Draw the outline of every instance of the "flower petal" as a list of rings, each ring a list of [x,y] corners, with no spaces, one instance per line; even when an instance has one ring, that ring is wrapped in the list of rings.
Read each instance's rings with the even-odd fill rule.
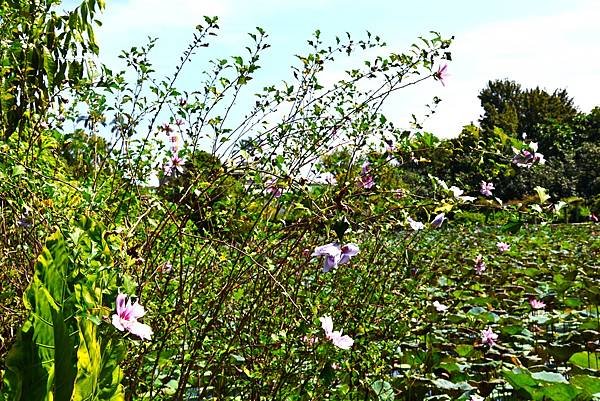
[[[120,318],[117,314],[113,314],[112,317],[112,324],[120,331],[124,331],[125,329],[125,328],[122,323]]]
[[[127,296],[128,295],[119,293],[116,299],[116,309],[118,316],[119,314],[120,317],[125,309],[127,300]]]
[[[444,213],[439,213],[441,214],[436,215],[431,224],[434,228],[438,228],[442,225],[446,218]]]
[[[416,231],[420,230],[424,228],[424,224],[420,222],[416,221],[409,217],[407,219],[411,228],[415,231]]]
[[[323,272],[326,273],[332,269],[330,268],[334,268],[338,266],[337,265],[335,258],[331,256],[326,256],[324,259],[323,268]]]
[[[334,256],[340,254],[341,252],[338,246],[334,243],[330,243],[322,246],[316,247],[312,255],[310,256],[321,256],[330,255]]]
[[[345,349],[346,350],[351,348],[354,342],[352,338],[347,335],[341,335],[341,333],[337,332],[335,332],[339,334],[338,335],[332,336],[332,341],[335,346],[341,349]]]
[[[140,305],[137,301],[131,305],[129,309],[129,315],[131,319],[136,319],[141,317],[145,315],[145,311],[144,306]]]
[[[360,251],[359,247],[356,244],[352,243],[348,243],[342,247],[341,251],[343,255],[346,255],[351,257],[357,255]]]
[[[150,326],[141,323],[136,321],[134,321],[129,325],[128,330],[129,332],[143,339],[151,340],[151,336],[153,335],[153,332]]]
[[[333,331],[333,324],[332,319],[330,316],[326,315],[318,319],[321,321],[322,328],[324,331],[327,337],[331,336],[331,335]]]
[[[453,192],[454,197],[458,198],[459,197],[465,192],[459,188],[455,186],[452,186],[448,189]]]
[[[433,302],[434,309],[435,308],[438,312],[442,312],[447,310],[448,308],[448,306],[442,304],[438,301],[437,300]]]

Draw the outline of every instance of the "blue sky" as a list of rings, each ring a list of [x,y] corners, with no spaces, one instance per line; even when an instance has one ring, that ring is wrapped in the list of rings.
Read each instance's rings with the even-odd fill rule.
[[[350,32],[358,38],[367,30],[384,38],[390,51],[403,52],[419,37],[434,29],[446,37],[455,36],[447,84],[444,88],[434,80],[399,93],[392,98],[384,111],[399,126],[408,127],[410,114],[423,115],[426,110],[424,106],[435,94],[443,99],[436,114],[425,122],[425,129],[443,137],[458,135],[462,126],[478,119],[481,113],[477,95],[490,79],[511,78],[526,87],[540,86],[549,90],[565,87],[582,111],[588,111],[600,102],[600,0],[508,0],[504,1],[460,0],[428,0],[412,1],[372,0],[368,1],[318,0],[291,1],[277,0],[244,1],[240,0],[109,0],[98,33],[103,61],[115,69],[120,69],[118,58],[119,50],[144,43],[146,36],[158,37],[159,41],[152,58],[159,73],[169,75],[189,40],[196,24],[203,21],[202,15],[219,15],[221,30],[212,47],[199,53],[196,63],[180,84],[183,89],[193,90],[198,82],[198,73],[210,58],[245,54],[244,46],[250,43],[245,35],[259,25],[269,33],[271,46],[249,94],[268,84],[291,78],[290,67],[295,61],[294,55],[307,50],[306,41],[315,29],[320,29],[325,40]],[[329,73],[333,79],[354,63],[359,66],[364,56],[332,66]]]

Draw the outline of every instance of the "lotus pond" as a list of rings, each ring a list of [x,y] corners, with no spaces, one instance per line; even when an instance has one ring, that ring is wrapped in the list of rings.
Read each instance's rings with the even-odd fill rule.
[[[502,400],[592,400],[600,394],[600,373],[598,369],[600,321],[598,310],[600,291],[599,238],[600,226],[591,224],[563,225],[529,225],[514,227],[460,225],[452,222],[438,230],[400,231],[394,237],[363,239],[360,252],[351,262],[326,273],[321,272],[321,261],[304,254],[293,272],[273,269],[273,275],[287,292],[275,286],[270,293],[252,284],[239,287],[230,315],[256,316],[239,339],[231,340],[221,359],[197,365],[198,375],[191,374],[186,399],[208,399],[217,394],[226,394],[232,399],[257,399],[275,394],[277,399],[296,400],[320,399],[431,400]],[[355,342],[350,349],[339,349],[326,339],[317,317],[324,314],[333,316],[334,329],[350,335]],[[176,393],[166,383],[162,394]],[[206,348],[218,346],[214,336]],[[261,293],[266,295],[258,305],[255,301]],[[509,250],[498,246],[499,241],[508,244]],[[311,310],[315,319],[301,315]],[[361,233],[353,233],[354,238],[360,239]],[[168,373],[161,380],[168,383]]]
[[[389,363],[374,380],[368,381],[374,370],[365,365],[362,379],[369,383],[372,391],[379,399],[476,399],[475,394],[492,399],[538,399],[559,400],[590,399],[600,391],[598,360],[600,324],[598,304],[600,294],[599,225],[533,225],[524,227],[512,234],[499,227],[482,227],[466,226],[419,232],[422,237],[406,248],[406,241],[368,244],[381,250],[376,260],[357,262],[349,272],[338,271],[335,280],[341,280],[339,299],[351,288],[365,293],[364,303],[370,306],[343,305],[357,325],[347,330],[358,333],[353,354],[342,354],[333,366],[341,370],[356,370],[358,361],[383,359]],[[348,386],[339,380],[339,372],[327,365],[320,374],[337,387],[335,399],[341,399]],[[482,330],[490,330],[498,336],[491,344],[482,337]],[[382,318],[373,322],[364,313],[375,309]],[[485,265],[480,275],[475,272],[478,255]],[[378,277],[362,288],[364,277]],[[497,242],[509,244],[510,250],[498,249]]]

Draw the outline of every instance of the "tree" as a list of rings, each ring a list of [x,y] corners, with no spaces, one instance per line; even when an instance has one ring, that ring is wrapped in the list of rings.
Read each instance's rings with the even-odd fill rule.
[[[485,114],[481,117],[480,122],[482,129],[489,132],[495,127],[500,128],[506,132],[513,133],[518,133],[519,120],[516,108],[523,93],[520,85],[513,81],[505,80],[488,81],[488,86],[481,91],[478,97],[484,110]]]
[[[541,141],[539,148],[543,149],[552,142],[554,138],[542,138],[540,134],[540,127],[551,122],[556,123],[570,123],[579,113],[575,107],[573,101],[564,90],[557,89],[551,94],[540,88],[523,90],[519,84],[509,80],[488,81],[488,86],[481,91],[478,97],[484,110],[484,114],[479,121],[484,131],[489,133],[493,128],[497,127],[514,136],[518,136],[525,133],[528,139],[535,141]]]
[[[590,198],[599,194],[600,194],[600,171],[598,167],[600,164],[600,147],[598,143],[586,142],[576,150],[575,159],[578,175],[577,188],[580,195]]]
[[[104,8],[104,0],[85,0],[75,9],[60,16],[53,10],[60,4],[60,0],[34,0],[25,2],[21,0],[5,0],[0,3],[0,90],[0,122],[3,128],[3,136],[5,140],[15,131],[21,132],[26,125],[31,124],[35,115],[43,115],[53,102],[63,103],[68,100],[62,96],[66,87],[75,86],[86,74],[89,56],[99,53],[93,31],[94,15]]]

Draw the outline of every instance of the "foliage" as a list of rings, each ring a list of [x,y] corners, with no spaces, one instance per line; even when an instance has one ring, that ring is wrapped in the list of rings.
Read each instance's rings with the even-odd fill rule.
[[[499,187],[505,188],[502,197],[515,198],[521,194],[530,192],[526,183],[534,181],[547,188],[558,198],[581,196],[589,198],[598,192],[595,186],[595,168],[590,169],[588,165],[596,160],[592,149],[598,148],[597,109],[593,110],[588,114],[579,113],[565,90],[556,90],[551,94],[539,88],[523,90],[520,85],[511,80],[489,82],[487,87],[480,92],[479,98],[485,111],[480,121],[484,136],[489,136],[495,129],[500,128],[507,134],[517,138],[525,133],[527,140],[536,142],[548,161],[546,165],[534,171],[522,171],[506,180],[501,180]]]
[[[85,0],[75,9],[63,15],[56,14],[56,8],[61,2],[56,0],[37,0],[25,2],[18,0],[7,0],[0,3],[0,31],[2,38],[0,42],[0,94],[0,119],[5,140],[17,131],[20,137],[27,122],[37,129],[46,124],[46,114],[54,104],[60,108],[69,101],[64,91],[69,87],[76,86],[84,77],[85,71],[92,68],[90,55],[99,54],[94,34],[95,14],[104,8],[104,0]]]
[[[199,230],[205,230],[210,233],[215,233],[219,230],[219,235],[224,235],[223,228],[223,218],[228,219],[229,231],[239,236],[243,224],[239,211],[232,213],[232,208],[235,210],[238,199],[245,189],[234,174],[226,174],[224,167],[218,158],[205,151],[196,151],[191,159],[186,162],[183,172],[173,177],[166,177],[158,191],[168,201],[179,206],[179,213],[187,219],[191,219]],[[232,218],[235,213],[238,217]]]
[[[480,182],[493,180],[497,189],[496,196],[506,200],[518,200],[534,193],[532,182],[548,189],[554,200],[576,197],[591,199],[598,193],[597,182],[597,154],[598,144],[587,139],[594,137],[593,112],[588,115],[581,114],[570,124],[549,123],[544,125],[538,125],[540,140],[545,141],[547,148],[540,148],[547,159],[545,164],[529,168],[518,167],[512,162],[513,148],[520,149],[527,143],[514,137],[497,127],[491,132],[472,126],[466,126],[457,138],[445,140],[434,146],[428,146],[417,149],[414,143],[405,150],[396,150],[395,155],[398,160],[405,160],[411,157],[417,162],[404,164],[401,172],[410,177],[409,173],[421,175],[420,181],[431,175],[464,188],[478,189]],[[412,187],[420,187],[419,179],[411,178]],[[431,195],[426,191],[421,193],[424,197]]]
[[[495,126],[516,137],[525,133],[530,140],[539,141],[542,149],[547,149],[550,143],[543,141],[538,126],[553,121],[560,123],[568,123],[578,114],[572,100],[565,90],[556,90],[551,94],[540,88],[522,90],[520,84],[507,80],[499,80],[495,81],[489,81],[487,87],[482,90],[478,96],[485,112],[480,121],[482,129],[487,132],[492,132]]]
[[[86,399],[103,400],[113,400],[124,399],[120,379],[122,374],[118,364],[124,357],[125,347],[112,337],[100,336],[102,319],[105,312],[102,304],[105,293],[112,295],[116,286],[116,276],[111,265],[110,252],[117,244],[105,241],[103,228],[85,219],[80,227],[75,227],[67,243],[59,231],[51,235],[36,262],[33,280],[25,293],[25,303],[29,316],[6,359],[5,396],[7,400],[44,400],[51,396],[58,400],[82,400]]]

